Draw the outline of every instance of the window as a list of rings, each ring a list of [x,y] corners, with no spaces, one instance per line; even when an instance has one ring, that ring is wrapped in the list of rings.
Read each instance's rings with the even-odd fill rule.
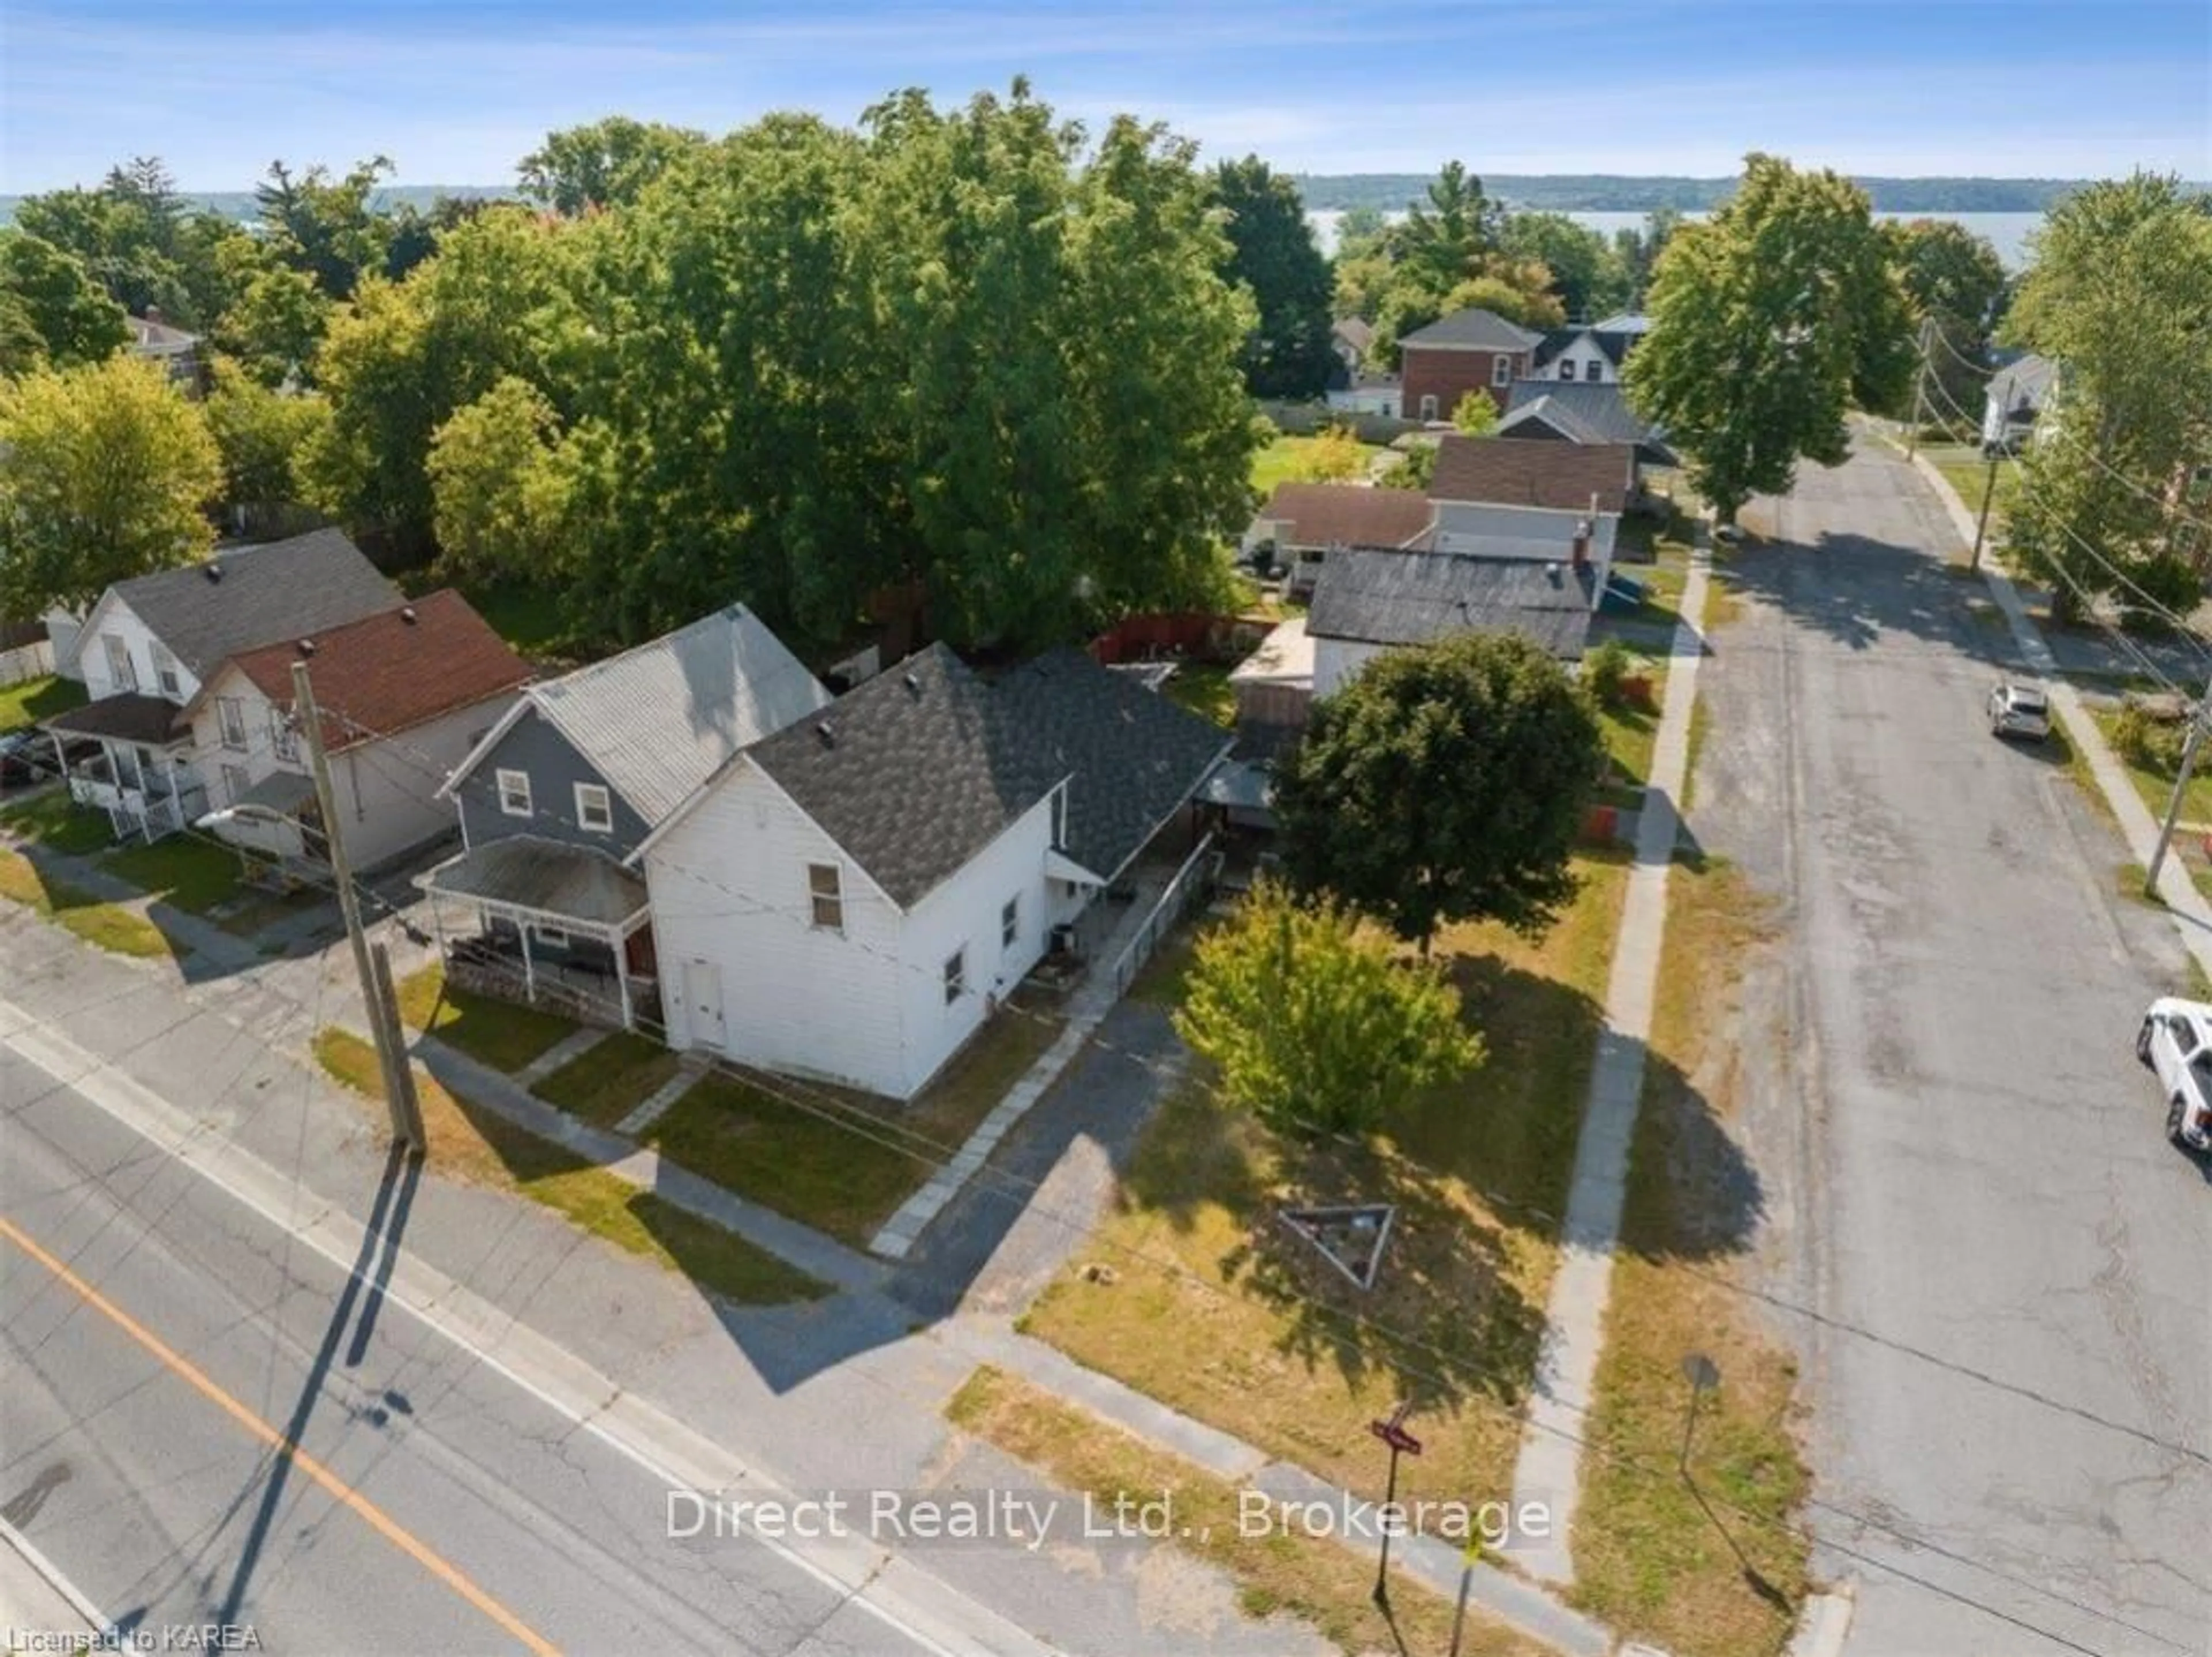
[[[1498,387],[1510,385],[1514,376],[1514,360],[1510,356],[1500,355],[1493,357],[1492,369],[1492,384]]]
[[[1586,365],[1585,380],[1593,383],[1601,381],[1605,377],[1605,363],[1601,361],[1594,361]]]
[[[273,707],[269,710],[272,752],[277,759],[295,764],[299,758],[299,745],[298,734],[289,716],[282,710]]]
[[[1420,400],[1420,417],[1424,421],[1437,418],[1438,399],[1433,394],[1425,394]]]
[[[613,826],[610,792],[605,787],[579,783],[574,789],[577,824],[585,831],[598,833],[612,833]]]
[[[236,698],[222,698],[216,701],[222,745],[224,748],[243,752],[247,746],[246,729],[242,704]]]
[[[102,636],[110,683],[117,691],[131,691],[137,688],[135,669],[125,642],[119,637]]]
[[[249,786],[247,775],[242,768],[225,762],[220,766],[227,801],[234,805],[245,795]]]
[[[512,816],[527,818],[532,814],[532,801],[530,778],[526,771],[500,768],[495,773],[500,806],[503,813]]]
[[[810,864],[807,870],[813,925],[817,929],[842,931],[842,915],[841,872],[837,864]]]
[[[945,962],[943,969],[945,1001],[948,1006],[955,1003],[964,991],[964,947],[952,954]]]
[[[1559,362],[1559,378],[1563,381],[1573,381],[1577,379],[1575,362],[1571,359],[1563,358]]]
[[[557,949],[567,949],[570,944],[570,935],[566,929],[556,926],[533,923],[531,933],[536,941]]]
[[[174,698],[181,698],[180,680],[176,660],[166,648],[156,642],[152,645],[152,656],[155,677],[161,691],[164,695]]]
[[[1001,910],[1001,935],[1002,948],[1011,949],[1018,939],[1020,930],[1019,916],[1019,895],[1007,899]]]

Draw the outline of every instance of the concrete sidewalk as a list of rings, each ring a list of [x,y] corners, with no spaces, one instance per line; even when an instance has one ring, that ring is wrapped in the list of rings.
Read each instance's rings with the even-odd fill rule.
[[[2069,741],[2081,754],[2113,815],[2132,858],[2147,870],[2155,850],[2160,827],[2087,710],[2079,691],[2067,679],[2012,581],[1987,561],[1980,571],[1992,598],[2004,615],[2022,657],[2045,681]],[[2179,855],[2168,855],[2156,887],[2185,947],[2209,977],[2212,977],[2212,905],[2199,891]],[[1923,456],[1915,456],[1914,466],[1944,504],[1964,545],[1972,545],[1975,521],[1947,478]]]
[[[5,1649],[88,1649],[93,1637],[113,1626],[14,1525],[0,1519],[0,1628],[9,1634]]]
[[[1686,781],[1690,722],[1705,641],[1701,631],[1710,570],[1710,549],[1701,524],[1674,636],[1661,724],[1637,831],[1632,868],[1605,996],[1604,1019],[1574,1163],[1559,1264],[1547,1301],[1546,1333],[1538,1360],[1513,1480],[1516,1508],[1536,1502],[1548,1507],[1553,1520],[1549,1541],[1522,1551],[1519,1563],[1540,1580],[1564,1585],[1573,1581],[1571,1535],[1580,1491],[1582,1437],[1594,1392],[1632,1142],[1638,1111],[1666,923],[1668,880],[1680,825],[1676,806]]]

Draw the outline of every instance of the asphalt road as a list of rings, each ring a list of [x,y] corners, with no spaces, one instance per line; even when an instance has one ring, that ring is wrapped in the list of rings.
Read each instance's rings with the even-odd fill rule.
[[[1980,584],[1942,573],[1928,551],[1947,541],[1926,486],[1881,448],[1833,472],[1808,467],[1792,496],[1753,509],[1780,537],[1733,560],[1745,618],[1719,636],[1710,689],[1717,716],[1692,826],[1784,899],[1789,972],[1759,987],[1774,1041],[1753,1133],[1796,1262],[1778,1270],[1779,1296],[1828,1320],[1778,1313],[1777,1325],[1804,1345],[1823,1572],[1861,1582],[1850,1651],[1874,1657],[2212,1650],[2212,1188],[2203,1170],[2165,1144],[2157,1088],[2130,1051],[2144,1003],[2185,984],[2171,923],[2121,893],[2122,845],[2051,758],[1990,737],[1981,704],[2011,642],[1967,609]]]
[[[13,1053],[0,1048],[5,1159],[0,1161],[0,1508],[108,1617],[143,1631],[214,1622],[252,1626],[263,1650],[313,1654],[515,1651],[876,1654],[917,1649],[871,1612],[752,1542],[667,1539],[665,1493],[644,1471],[374,1291],[340,1270]],[[404,1209],[404,1178],[393,1180],[387,1214]]]

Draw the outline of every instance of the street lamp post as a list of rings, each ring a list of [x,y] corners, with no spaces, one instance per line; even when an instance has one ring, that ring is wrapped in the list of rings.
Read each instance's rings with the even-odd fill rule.
[[[1377,1574],[1371,1598],[1377,1605],[1387,1605],[1389,1599],[1387,1579],[1392,1532],[1395,1520],[1395,1486],[1401,1453],[1418,1457],[1421,1453],[1420,1441],[1404,1429],[1403,1423],[1411,1412],[1411,1403],[1401,1403],[1389,1418],[1370,1422],[1369,1431],[1389,1447],[1390,1451]]]

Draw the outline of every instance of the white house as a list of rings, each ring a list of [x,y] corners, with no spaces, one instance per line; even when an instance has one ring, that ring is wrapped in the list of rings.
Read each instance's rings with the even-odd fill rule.
[[[447,776],[504,712],[531,670],[456,592],[443,589],[392,610],[290,641],[233,655],[216,668],[185,711],[211,813],[202,822],[218,836],[281,866],[321,863],[324,832],[295,712],[292,666],[307,664],[321,718],[332,788],[350,862],[362,869],[384,863],[453,829],[453,813],[439,794]]]
[[[2055,392],[2059,378],[2057,362],[2031,352],[2021,356],[1993,375],[1986,388],[1981,437],[1984,446],[2012,452],[2032,433],[2038,417]]]
[[[222,550],[204,563],[116,582],[97,600],[58,666],[82,679],[91,699],[86,705],[41,722],[49,732],[97,739],[102,758],[70,776],[71,794],[80,802],[106,809],[117,835],[155,839],[173,832],[209,809],[203,755],[185,712],[213,669],[237,652],[317,632],[398,606],[404,600],[339,530],[325,529],[273,544]]]
[[[1073,922],[1184,808],[1230,746],[1228,734],[1074,651],[1054,652],[988,684],[935,645],[740,753],[645,843],[641,852],[663,978],[668,1044],[908,1100],[934,1075],[1049,949],[1055,929]]]

